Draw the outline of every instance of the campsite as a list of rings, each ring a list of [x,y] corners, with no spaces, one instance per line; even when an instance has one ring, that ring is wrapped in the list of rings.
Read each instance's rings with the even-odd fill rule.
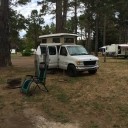
[[[128,128],[128,0],[45,0],[0,0],[0,128]]]
[[[24,79],[25,75],[30,74],[34,74],[34,56],[26,57],[21,56],[21,54],[12,54],[12,60],[13,66],[6,68],[0,68],[0,122],[0,128],[52,128],[100,128],[128,128],[128,93],[128,59],[107,57],[107,61],[105,63],[102,56],[99,57],[99,68],[98,72],[94,75],[90,75],[86,72],[76,77],[70,77],[66,75],[64,71],[57,71],[53,74],[48,72],[46,80],[46,86],[50,92],[43,92],[37,88],[31,96],[27,96],[21,93],[19,88],[9,88],[7,85],[7,79],[19,77]]]

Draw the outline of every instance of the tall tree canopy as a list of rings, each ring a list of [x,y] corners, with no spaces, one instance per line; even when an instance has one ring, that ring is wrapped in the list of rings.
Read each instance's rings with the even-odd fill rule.
[[[94,50],[97,55],[98,51],[98,48],[104,45],[115,43],[128,43],[128,1],[124,0],[43,0],[36,3],[42,6],[40,13],[35,10],[33,10],[30,17],[26,19],[20,14],[19,14],[10,7],[20,4],[24,5],[32,0],[16,0],[14,4],[14,0],[0,0],[0,67],[5,66],[11,65],[10,48],[11,44],[13,46],[19,42],[19,31],[24,28],[27,32],[26,37],[27,42],[33,42],[31,46],[36,47],[39,34],[45,34],[63,32],[79,33],[81,36],[81,40],[83,40],[84,44],[90,52]],[[52,14],[55,19],[56,23],[54,24],[42,26],[40,22],[44,23],[43,18],[47,14]]]
[[[10,54],[11,42],[15,41],[16,39],[17,41],[18,36],[18,32],[17,32],[21,27],[21,25],[24,30],[24,24],[21,24],[24,22],[22,22],[24,18],[22,15],[16,15],[16,14],[10,7],[13,3],[13,5],[18,4],[26,4],[26,3],[31,1],[29,0],[20,0],[16,1],[16,2],[15,4],[13,0],[8,1],[10,0],[0,0],[0,67],[4,67],[12,65],[11,64],[11,58]],[[19,24],[18,22],[19,19]],[[15,16],[17,17],[14,17]]]
[[[44,20],[40,15],[40,13],[39,15],[37,10],[32,10],[31,15],[28,19],[29,24],[28,25],[27,32],[26,36],[29,42],[34,42],[34,44],[33,48],[36,48],[38,44],[38,38],[40,34],[41,36],[42,30],[41,24],[45,23],[44,22]]]

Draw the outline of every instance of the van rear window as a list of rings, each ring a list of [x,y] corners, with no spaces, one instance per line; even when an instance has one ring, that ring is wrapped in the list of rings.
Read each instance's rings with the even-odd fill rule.
[[[46,47],[40,47],[41,51],[41,54],[46,54]]]
[[[49,55],[56,55],[56,50],[55,46],[51,46],[47,47],[49,48]]]

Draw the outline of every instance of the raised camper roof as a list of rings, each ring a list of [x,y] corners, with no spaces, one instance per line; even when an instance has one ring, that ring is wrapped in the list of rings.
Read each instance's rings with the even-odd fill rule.
[[[38,37],[40,38],[46,38],[53,37],[57,37],[60,36],[58,37],[63,36],[73,36],[77,37],[78,35],[77,34],[65,33],[57,33],[55,34],[42,35]]]
[[[66,43],[76,43],[76,39],[78,35],[77,34],[65,33],[55,33],[57,34],[53,34],[43,35],[39,36],[40,43],[63,43],[61,44]]]
[[[61,43],[41,43],[40,46],[54,46],[63,45]]]

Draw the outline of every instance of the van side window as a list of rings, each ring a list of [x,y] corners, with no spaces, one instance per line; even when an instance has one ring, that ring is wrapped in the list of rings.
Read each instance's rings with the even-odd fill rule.
[[[74,38],[65,38],[64,41],[64,43],[74,43]]]
[[[59,37],[55,37],[54,39],[53,37],[53,42],[56,43],[60,43],[60,38]]]
[[[43,38],[41,43],[47,43],[47,39],[44,38],[44,40]]]
[[[67,51],[65,47],[61,47],[60,54],[61,55],[66,56],[67,55]]]
[[[48,47],[49,51],[49,55],[56,55],[56,50],[55,46],[50,46]]]

